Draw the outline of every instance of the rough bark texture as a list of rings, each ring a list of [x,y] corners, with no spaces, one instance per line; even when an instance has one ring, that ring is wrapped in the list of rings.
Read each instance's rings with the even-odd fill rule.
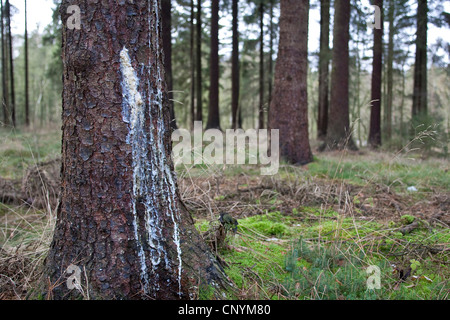
[[[319,68],[319,81],[318,114],[318,138],[323,139],[326,137],[328,121],[329,93],[329,73],[330,51],[329,44],[330,22],[330,0],[320,0],[321,5],[320,36]]]
[[[177,130],[177,126],[175,114],[173,96],[173,87],[172,64],[172,45],[171,22],[171,13],[172,7],[171,0],[161,0],[162,32],[164,55],[164,62],[166,78],[167,87],[169,100],[170,114],[170,124],[173,130]]]
[[[220,129],[219,100],[219,0],[211,0],[211,31],[210,66],[210,79],[209,102],[209,106],[208,119],[206,129]]]
[[[371,113],[370,118],[369,143],[373,148],[381,147],[381,105],[382,71],[383,32],[383,14],[381,14],[381,29],[374,29],[373,60],[371,91]],[[383,0],[377,0],[373,3],[380,8],[383,13]]]
[[[161,34],[160,0],[117,1],[113,0],[97,1],[64,0],[60,10],[64,25],[68,18],[67,7],[76,3],[81,9],[81,30],[63,28],[62,56],[64,68],[62,160],[61,177],[61,197],[54,236],[46,262],[45,283],[47,297],[57,299],[78,298],[82,295],[94,299],[183,299],[192,298],[200,281],[212,285],[220,285],[223,275],[221,269],[194,228],[192,219],[180,200],[171,157],[170,126],[170,114],[163,62]],[[72,264],[80,268],[83,293],[75,289],[70,290],[65,282],[72,273],[65,270]]]
[[[350,5],[350,1],[335,1],[334,27],[333,36],[332,71],[331,76],[331,94],[330,101],[329,118],[327,130],[327,136],[324,143],[321,147],[320,150],[331,149],[342,149],[346,148],[353,149],[357,149],[353,141],[351,135],[349,121],[349,37]]]
[[[418,0],[417,21],[416,51],[415,61],[414,74],[413,104],[412,107],[412,116],[425,115],[427,114],[427,26],[428,20],[427,15],[428,11],[427,0]]]
[[[196,97],[197,101],[196,110],[196,121],[203,121],[203,105],[202,74],[202,0],[197,0],[197,12],[196,35],[196,78],[197,78],[196,85],[197,85],[196,90]]]
[[[239,125],[238,117],[239,107],[240,81],[239,50],[239,42],[238,19],[238,0],[233,0],[232,5],[232,13],[233,17],[232,24],[232,129],[238,129]]]
[[[280,35],[278,57],[275,69],[274,89],[269,122],[269,129],[280,129],[280,156],[291,164],[306,164],[313,160],[309,143],[308,128],[307,83],[307,54],[308,22],[309,0],[281,0]]]

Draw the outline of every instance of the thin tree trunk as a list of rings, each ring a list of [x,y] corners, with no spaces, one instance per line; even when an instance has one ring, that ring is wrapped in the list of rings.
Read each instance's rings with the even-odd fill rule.
[[[262,0],[259,6],[260,30],[260,52],[259,59],[260,57],[259,66],[259,104],[259,108],[258,129],[264,129],[264,19],[264,4]]]
[[[307,164],[313,160],[309,143],[308,122],[308,108],[307,85],[308,63],[308,31],[309,1],[287,0],[281,0],[280,33],[278,56],[275,72],[274,90],[269,121],[269,129],[279,129],[280,143],[280,156],[289,163],[296,164]]]
[[[167,88],[168,92],[170,113],[171,119],[170,123],[173,130],[177,130],[177,125],[175,116],[173,96],[173,87],[172,64],[172,46],[171,23],[171,13],[172,7],[171,0],[161,0],[162,31],[163,46],[164,54],[164,64],[166,75]]]
[[[27,19],[27,1],[25,0],[25,33],[24,37],[25,55],[25,124],[27,127],[30,125],[29,110],[29,68],[28,63],[29,59],[28,54],[28,40]]]
[[[356,150],[357,148],[352,138],[349,117],[349,27],[351,6],[349,1],[335,1],[334,27],[333,36],[332,71],[331,76],[331,91],[329,115],[329,119],[333,119],[333,121],[328,121],[327,136],[325,141],[319,150],[332,149],[342,149],[347,148]]]
[[[387,68],[387,102],[385,106],[385,124],[386,132],[385,137],[391,140],[392,132],[392,123],[393,89],[394,85],[393,78],[393,71],[394,49],[394,43],[395,27],[394,23],[395,13],[395,0],[390,0],[389,3],[388,15],[389,27],[388,53],[386,66]]]
[[[273,50],[274,42],[274,26],[273,22],[274,16],[274,1],[276,0],[270,0],[270,37],[269,52],[270,56],[269,56],[268,79],[268,109],[267,114],[268,112],[268,119],[270,116],[270,105],[272,100],[273,80],[273,58],[274,48]]]
[[[239,54],[239,42],[238,19],[238,11],[239,7],[238,4],[238,0],[233,0],[232,5],[232,13],[233,17],[232,26],[232,128],[237,129],[239,125],[239,105],[240,83],[240,77]]]
[[[427,30],[428,16],[427,18],[428,11],[427,0],[418,0],[417,21],[416,53],[415,59],[413,99],[412,112],[412,117],[423,116],[427,114]]]
[[[197,0],[197,20],[196,29],[197,33],[196,44],[196,52],[197,84],[196,82],[197,98],[196,121],[203,121],[203,108],[202,85],[202,22],[201,18],[202,14],[202,0]]]
[[[373,56],[372,84],[371,89],[371,105],[372,103],[370,120],[369,143],[373,148],[378,148],[381,144],[381,107],[382,75],[382,65],[383,37],[383,0],[375,0],[375,5],[381,9],[381,29],[374,28],[373,31],[374,35]]]
[[[220,283],[225,284],[222,270],[195,228],[192,218],[180,199],[171,156],[171,128],[162,52],[160,1],[109,2],[79,1],[80,8],[86,15],[81,21],[81,30],[97,30],[93,32],[73,31],[64,26],[62,53],[64,67],[62,160],[61,179],[61,198],[57,213],[57,221],[53,239],[46,262],[44,283],[48,286],[44,296],[56,299],[78,299],[82,297],[92,299],[190,299],[205,287],[221,294]],[[71,0],[63,0],[60,11],[63,22],[70,16],[66,12]],[[77,279],[78,289],[73,288],[73,279]]]
[[[2,101],[3,119],[4,125],[10,125],[9,100],[9,92],[8,87],[9,89],[8,79],[7,74],[8,76],[8,69],[6,57],[6,44],[7,42],[5,38],[4,23],[4,15],[3,0],[0,1],[1,7],[1,53],[2,75]]]
[[[323,139],[326,137],[328,121],[329,93],[329,74],[330,52],[329,44],[330,22],[330,0],[320,0],[321,5],[320,36],[319,70],[319,94],[318,117],[318,138]]]
[[[220,129],[219,102],[219,0],[211,0],[211,31],[210,66],[210,80],[209,101],[209,105],[208,120],[206,128],[209,129]]]
[[[15,93],[14,76],[14,72],[13,49],[12,40],[11,21],[11,17],[10,4],[9,0],[6,0],[7,19],[8,39],[9,58],[10,84],[11,94],[10,98],[11,98],[10,102],[11,102],[10,106],[11,118],[11,123],[13,127],[16,127],[16,121],[15,98]]]
[[[195,28],[194,24],[195,12],[194,0],[191,0],[190,7],[190,51],[191,61],[190,59],[191,67],[191,83],[190,106],[190,123],[191,131],[194,130],[195,112],[195,51],[194,47],[195,39]]]

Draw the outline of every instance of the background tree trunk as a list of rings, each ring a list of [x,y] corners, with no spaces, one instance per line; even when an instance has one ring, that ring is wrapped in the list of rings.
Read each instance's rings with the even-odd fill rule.
[[[323,139],[326,137],[328,121],[329,93],[329,73],[330,51],[329,44],[330,22],[330,0],[320,0],[321,7],[320,34],[319,70],[319,96],[318,103],[319,101],[318,110],[318,138]]]
[[[270,105],[272,100],[273,80],[273,59],[274,47],[273,49],[274,43],[274,25],[273,21],[274,17],[274,1],[276,0],[270,0],[270,36],[269,53],[268,82],[268,117],[269,119],[270,109]]]
[[[62,57],[64,66],[62,162],[61,177],[61,197],[54,236],[46,262],[46,273],[47,296],[56,299],[78,298],[82,295],[91,299],[188,299],[195,295],[200,282],[214,287],[223,282],[223,272],[194,227],[192,218],[181,202],[171,159],[171,145],[170,114],[167,89],[164,77],[159,0],[118,3],[112,0],[99,2],[85,1],[80,3],[81,12],[85,13],[81,22],[81,30],[70,30],[63,24],[63,38]],[[79,268],[82,291],[68,288],[66,281],[74,269]],[[72,1],[64,0],[60,10],[63,23],[68,19],[67,8]]]
[[[305,164],[311,162],[313,159],[309,143],[308,128],[307,79],[308,65],[308,52],[307,48],[308,30],[309,1],[303,0],[281,0],[280,33],[278,57],[275,70],[274,92],[271,107],[269,129],[279,129],[280,141],[280,156],[291,164]]]
[[[384,136],[388,139],[390,139],[392,135],[392,131],[393,91],[394,84],[393,79],[393,71],[394,49],[394,43],[395,27],[394,23],[395,19],[395,0],[389,0],[388,18],[389,24],[389,33],[388,48],[386,68],[387,68],[387,102],[384,108],[385,110],[385,130],[386,132]]]
[[[350,5],[350,1],[335,1],[333,44],[331,84],[331,91],[329,115],[329,119],[334,119],[328,122],[327,135],[325,142],[319,150],[330,149],[343,149],[347,147],[350,149],[357,149],[353,141],[350,130],[349,119],[349,37]]]
[[[202,8],[202,0],[197,0],[197,19],[196,30],[197,36],[196,41],[196,52],[197,84],[196,91],[197,89],[197,102],[196,117],[196,121],[202,121],[203,119],[202,82],[202,18],[201,20],[202,12],[201,14]]]
[[[1,8],[1,53],[2,75],[2,103],[3,117],[3,121],[5,125],[9,125],[10,123],[9,100],[9,96],[8,72],[6,53],[6,44],[7,42],[5,38],[4,17],[4,13],[3,0],[0,0]]]
[[[168,92],[171,121],[170,123],[173,130],[177,130],[177,124],[175,116],[173,96],[173,87],[172,64],[172,44],[171,21],[171,13],[172,7],[171,0],[161,0],[162,26],[162,32],[164,55],[164,64],[166,75],[166,79]]]
[[[28,54],[28,40],[27,19],[27,1],[25,0],[25,32],[24,36],[25,62],[25,124],[27,127],[30,125],[29,110],[29,68],[28,63],[29,59]]]
[[[419,115],[427,115],[427,30],[428,16],[427,18],[428,11],[427,0],[418,0],[417,21],[416,53],[415,59],[414,74],[413,104],[412,107],[412,116],[415,117]]]
[[[190,99],[190,124],[191,130],[194,130],[195,112],[195,48],[194,50],[195,42],[195,28],[194,24],[195,12],[194,0],[191,0],[190,5],[190,51],[191,83],[190,92],[191,90]]]
[[[11,15],[10,4],[9,0],[6,0],[5,6],[6,8],[7,23],[8,43],[9,70],[10,73],[9,82],[11,92],[10,95],[10,103],[9,107],[11,119],[11,123],[13,127],[16,127],[16,118],[15,95],[14,72],[13,49],[12,39],[11,22]]]
[[[381,29],[374,28],[373,31],[374,35],[373,50],[373,68],[372,72],[371,95],[371,113],[370,118],[369,143],[373,148],[381,147],[381,112],[382,66],[383,37],[383,0],[377,0],[373,3],[381,9]]]
[[[260,69],[259,74],[259,108],[258,129],[264,129],[264,4],[261,0],[259,7],[260,36],[260,40],[259,69]]]
[[[232,5],[232,13],[233,17],[232,24],[232,128],[236,130],[239,126],[239,104],[240,82],[240,77],[239,54],[239,42],[238,19],[238,12],[239,8],[238,4],[238,0],[233,0]]]
[[[220,129],[219,104],[219,0],[211,0],[211,31],[210,66],[210,80],[209,101],[209,105],[208,120],[206,128],[209,129],[213,128],[216,129]]]

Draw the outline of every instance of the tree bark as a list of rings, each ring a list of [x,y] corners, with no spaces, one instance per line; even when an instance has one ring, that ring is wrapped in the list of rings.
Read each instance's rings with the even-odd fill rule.
[[[27,127],[30,125],[29,110],[29,68],[28,64],[29,60],[28,53],[28,39],[27,18],[27,1],[25,0],[25,33],[24,37],[25,55],[25,124]]]
[[[328,119],[329,95],[329,74],[330,52],[329,44],[330,22],[330,0],[321,0],[320,38],[319,67],[319,96],[318,103],[319,101],[318,110],[318,139],[325,139],[327,131]]]
[[[61,176],[61,198],[57,213],[57,221],[53,239],[45,264],[46,297],[57,299],[78,299],[83,296],[92,299],[185,299],[194,298],[200,284],[219,287],[224,278],[222,270],[194,227],[192,218],[182,203],[179,195],[171,157],[171,141],[170,114],[163,62],[160,7],[160,0],[138,0],[120,3],[114,0],[96,1],[76,1],[83,13],[80,30],[69,30],[65,24],[68,18],[67,7],[74,1],[64,0],[60,9],[63,25],[62,57],[64,66],[62,161]],[[72,280],[77,268],[80,288],[71,289],[67,280]]]
[[[414,74],[413,104],[412,107],[412,117],[423,116],[427,114],[427,27],[428,19],[427,15],[428,11],[427,0],[418,0],[417,21],[416,51],[415,61]]]
[[[381,9],[381,29],[374,28],[373,31],[374,35],[373,54],[373,68],[372,72],[371,95],[371,113],[370,117],[369,142],[372,148],[378,148],[381,144],[381,105],[382,71],[382,62],[383,40],[383,0],[377,0],[373,3]]]
[[[264,129],[264,19],[264,3],[261,1],[259,5],[260,31],[260,39],[259,70],[259,108],[258,129]]]
[[[208,119],[206,129],[220,129],[219,100],[219,0],[211,0],[211,37],[210,60],[210,79],[209,102],[209,106]]]
[[[9,87],[7,75],[8,75],[8,70],[6,54],[6,45],[7,41],[5,40],[4,15],[3,0],[0,0],[1,8],[1,53],[2,75],[2,103],[3,119],[4,125],[10,125],[9,98]]]
[[[240,77],[239,54],[239,42],[238,19],[238,11],[239,7],[238,4],[238,0],[233,0],[232,5],[232,13],[233,17],[232,24],[232,128],[236,130],[239,126],[239,105],[240,83]]]
[[[280,156],[288,162],[294,164],[307,164],[313,160],[309,143],[308,126],[307,82],[308,64],[308,48],[307,44],[308,34],[309,0],[281,0],[280,33],[278,56],[275,69],[274,90],[269,121],[269,129],[279,129],[280,143]]]
[[[196,72],[197,79],[196,86],[197,84],[196,90],[197,90],[196,121],[203,121],[203,111],[202,74],[202,15],[202,0],[197,0],[197,18],[196,31],[197,35],[196,42],[196,67],[197,71]]]
[[[169,100],[170,114],[171,118],[170,123],[172,129],[175,130],[177,129],[177,124],[175,114],[173,96],[173,86],[172,63],[172,45],[171,22],[171,13],[172,7],[171,0],[161,0],[162,29],[162,33],[164,54],[164,65],[166,74],[166,78],[168,93]]]
[[[349,37],[350,5],[350,1],[335,1],[334,27],[333,36],[332,71],[331,76],[331,91],[329,115],[329,119],[333,119],[333,121],[328,121],[327,134],[325,141],[319,150],[332,149],[342,149],[347,148],[356,150],[357,148],[353,141],[350,130],[349,117]]]

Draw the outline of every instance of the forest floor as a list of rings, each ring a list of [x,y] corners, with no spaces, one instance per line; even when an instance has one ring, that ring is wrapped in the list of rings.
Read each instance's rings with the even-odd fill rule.
[[[178,181],[181,197],[195,219],[198,230],[205,235],[219,227],[218,217],[221,212],[231,214],[239,223],[236,233],[229,229],[225,240],[213,248],[233,286],[228,296],[232,299],[448,299],[450,292],[450,160],[440,158],[425,158],[416,153],[373,152],[364,149],[358,152],[339,152],[315,153],[315,161],[307,166],[299,167],[282,164],[277,175],[262,177],[258,166],[212,166],[202,165],[177,167]],[[59,129],[37,132],[0,132],[0,299],[25,299],[34,286],[51,240],[55,217],[61,139]],[[197,292],[200,299],[210,299],[214,295],[206,287]]]

